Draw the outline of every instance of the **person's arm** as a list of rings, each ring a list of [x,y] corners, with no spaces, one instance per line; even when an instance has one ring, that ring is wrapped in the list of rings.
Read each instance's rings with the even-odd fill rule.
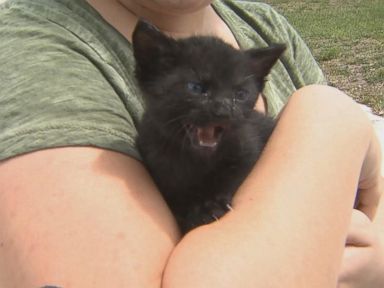
[[[294,94],[283,112],[275,130],[260,160],[235,196],[233,206],[234,210],[215,223],[194,230],[183,238],[172,254],[165,271],[163,287],[245,287],[322,287],[336,287],[337,279],[360,172],[372,138],[372,128],[368,120],[353,101],[336,89],[320,86],[309,86],[299,90]]]
[[[318,287],[328,287],[323,283],[333,283],[342,248],[353,198],[351,187],[359,172],[355,166],[363,160],[369,134],[362,119],[353,110],[339,118],[335,130],[323,117],[335,116],[340,106],[352,104],[340,96],[337,107],[308,119],[304,127],[310,131],[296,130],[288,139],[284,139],[284,124],[294,129],[308,112],[308,105],[315,105],[321,111],[321,106],[329,97],[319,99],[318,95],[306,98],[296,95],[281,119],[278,129],[260,163],[253,173],[264,171],[258,176],[250,177],[235,199],[234,211],[215,224],[196,229],[178,245],[166,267],[163,287],[232,287],[254,287],[254,283],[276,287],[284,280],[284,287],[299,287],[298,281],[306,287],[316,287],[315,283],[320,283]],[[118,153],[92,148],[60,148],[31,153],[0,163],[1,242],[0,283],[5,287],[36,287],[47,285],[70,287],[159,287],[165,263],[178,238],[174,222],[143,167],[133,159]],[[329,128],[337,147],[319,150],[315,157],[319,162],[303,162],[305,154],[300,158],[297,168],[287,170],[286,162],[299,151],[308,153],[329,139],[323,132],[318,134],[316,127]],[[339,150],[343,141],[350,140],[344,132],[338,135],[331,132],[342,132],[349,121],[353,121],[354,131],[362,134],[353,148],[355,158],[346,165],[339,157],[347,157],[350,149]],[[310,181],[292,183],[298,176],[306,178],[314,168],[320,169]],[[291,137],[310,132],[317,132],[304,142]],[[273,147],[294,140],[295,149]],[[325,152],[332,153],[331,163],[322,164]],[[311,186],[324,179],[330,180],[328,185]],[[273,166],[280,162],[279,174],[277,178]],[[339,180],[347,176],[352,178],[352,184]],[[324,87],[319,92],[339,93]],[[272,183],[267,182],[269,173],[274,174]],[[308,87],[304,92],[310,92],[319,88]],[[334,176],[337,167],[344,171]],[[248,197],[254,193],[255,201]]]
[[[64,288],[147,287],[160,288],[162,272],[168,257],[178,239],[178,232],[173,218],[142,165],[137,160],[116,152],[88,147],[70,147],[38,151],[0,162],[0,287],[42,287],[46,285],[53,285]]]

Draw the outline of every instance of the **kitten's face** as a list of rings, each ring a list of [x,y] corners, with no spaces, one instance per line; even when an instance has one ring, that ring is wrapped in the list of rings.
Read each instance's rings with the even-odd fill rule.
[[[140,21],[133,35],[133,44],[136,61],[136,73],[138,81],[147,103],[148,113],[152,113],[156,120],[170,136],[179,139],[180,143],[184,148],[188,147],[196,151],[213,152],[219,147],[221,141],[237,121],[248,118],[263,87],[265,77],[284,49],[281,45],[274,48],[260,50],[239,51],[219,40],[211,37],[195,37],[179,40],[175,40],[167,37],[148,24]]]
[[[157,76],[156,80],[159,84],[145,92],[152,95],[148,100],[148,104],[157,110],[156,115],[162,116],[161,120],[165,123],[172,123],[174,128],[184,132],[193,148],[209,151],[214,151],[225,133],[235,121],[246,118],[253,109],[258,95],[261,91],[248,68],[241,57],[232,57],[238,55],[226,55],[226,64],[223,65],[222,55],[229,51],[222,51],[218,53],[214,51],[209,51],[202,43],[192,51],[183,46],[178,53],[177,65]],[[208,41],[207,46],[213,45]],[[192,43],[185,43],[187,47]],[[161,112],[156,109],[161,107]]]

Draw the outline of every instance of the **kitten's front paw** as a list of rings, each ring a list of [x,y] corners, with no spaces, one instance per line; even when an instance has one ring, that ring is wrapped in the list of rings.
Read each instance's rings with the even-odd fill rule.
[[[187,214],[185,218],[185,222],[182,228],[185,232],[202,225],[212,223],[210,222],[217,221],[232,208],[228,200],[228,199],[217,197],[213,200],[207,200],[201,203],[197,203],[191,207]]]

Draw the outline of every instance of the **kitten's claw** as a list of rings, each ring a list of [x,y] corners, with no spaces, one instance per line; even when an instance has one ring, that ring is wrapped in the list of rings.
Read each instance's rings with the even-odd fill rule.
[[[211,215],[213,219],[214,218],[216,221],[220,221],[218,220],[220,219],[213,214]]]
[[[234,210],[230,204],[228,203],[227,202],[226,206],[229,211],[233,211]]]

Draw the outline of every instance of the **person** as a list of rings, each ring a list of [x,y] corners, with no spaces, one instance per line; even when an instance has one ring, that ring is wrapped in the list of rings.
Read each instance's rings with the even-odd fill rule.
[[[192,287],[359,287],[379,287],[383,280],[383,248],[371,226],[382,189],[380,171],[380,150],[370,122],[358,106],[347,96],[337,89],[326,86],[324,76],[302,40],[286,20],[267,5],[253,1],[131,0],[7,0],[0,8],[0,160],[0,287],[7,287]],[[134,145],[135,129],[144,108],[133,76],[134,66],[130,41],[132,32],[139,17],[148,20],[173,37],[186,37],[192,35],[216,35],[239,49],[279,42],[286,43],[287,51],[271,73],[265,88],[267,103],[260,100],[256,108],[278,117],[278,123],[260,159],[233,199],[233,210],[217,222],[197,228],[181,238],[174,219],[140,160],[140,156]],[[356,187],[359,191],[357,210],[353,209]]]

